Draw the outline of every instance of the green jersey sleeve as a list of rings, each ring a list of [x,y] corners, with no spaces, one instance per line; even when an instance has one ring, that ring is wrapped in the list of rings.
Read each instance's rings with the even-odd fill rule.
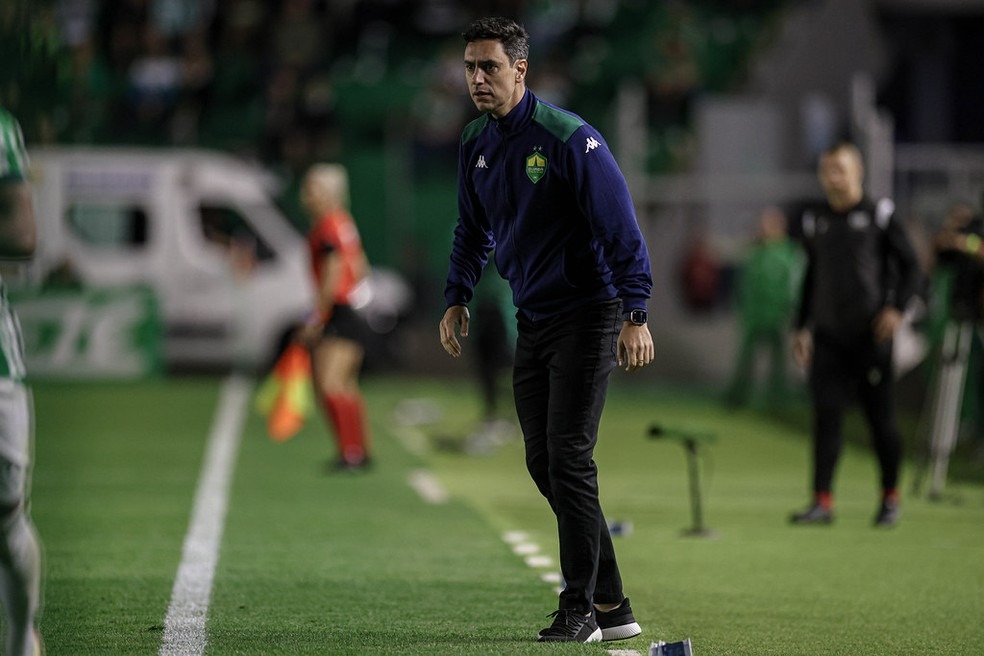
[[[4,109],[0,108],[0,182],[18,182],[26,180],[27,154],[22,132],[19,125],[14,117]]]

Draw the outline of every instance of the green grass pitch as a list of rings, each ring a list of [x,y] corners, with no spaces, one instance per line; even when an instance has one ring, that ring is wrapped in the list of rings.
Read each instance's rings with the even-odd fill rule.
[[[616,374],[596,452],[603,504],[609,520],[628,520],[635,530],[615,540],[626,588],[645,633],[628,641],[587,645],[543,645],[533,639],[556,604],[555,590],[539,576],[557,568],[531,568],[502,536],[519,530],[556,564],[555,524],[524,469],[521,438],[514,436],[484,456],[465,455],[460,448],[478,416],[478,394],[471,382],[370,377],[366,382],[377,465],[362,475],[325,474],[331,446],[319,415],[288,443],[275,444],[265,436],[261,418],[250,413],[237,459],[209,610],[206,654],[225,654],[604,654],[617,649],[646,655],[651,641],[692,638],[695,655],[984,654],[984,485],[954,481],[944,503],[904,495],[901,526],[884,532],[870,526],[877,498],[873,455],[853,443],[846,448],[837,477],[837,521],[830,528],[790,527],[785,518],[808,500],[807,409],[794,407],[783,420],[752,411],[728,412],[708,397],[645,384],[628,384]],[[50,655],[157,654],[221,380],[175,379],[132,383],[37,383],[34,390],[37,419],[33,511],[45,547],[45,601],[42,628]],[[680,536],[691,524],[685,454],[678,441],[648,439],[646,429],[653,422],[718,435],[701,456],[705,524],[718,534],[713,540]],[[416,470],[428,470],[451,495],[445,504],[426,503],[406,482]],[[411,398],[438,412],[423,426],[401,426],[394,411]],[[912,467],[907,465],[904,490],[908,493]]]

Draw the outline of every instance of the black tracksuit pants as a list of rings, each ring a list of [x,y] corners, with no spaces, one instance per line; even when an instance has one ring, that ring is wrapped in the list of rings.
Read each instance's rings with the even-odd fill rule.
[[[842,447],[842,419],[847,406],[855,395],[861,406],[870,429],[872,444],[879,464],[882,490],[897,488],[902,451],[901,437],[894,418],[894,374],[892,366],[892,341],[875,344],[871,335],[866,334],[851,340],[844,340],[819,333],[815,335],[810,381],[814,412],[814,492],[830,492],[836,466]]]
[[[614,300],[541,321],[532,321],[518,312],[518,331],[513,380],[516,409],[524,435],[527,466],[534,482],[549,503],[557,518],[561,569],[567,586],[560,596],[560,607],[588,612],[592,603],[617,603],[623,599],[622,584],[607,523],[600,507],[596,467],[593,456],[610,374],[615,367],[617,338],[621,325],[620,301]]]

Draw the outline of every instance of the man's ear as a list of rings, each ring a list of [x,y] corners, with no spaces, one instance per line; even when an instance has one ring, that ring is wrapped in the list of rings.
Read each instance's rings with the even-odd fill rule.
[[[524,81],[527,70],[528,64],[528,60],[525,59],[517,60],[515,65],[516,73],[516,81],[519,82]]]

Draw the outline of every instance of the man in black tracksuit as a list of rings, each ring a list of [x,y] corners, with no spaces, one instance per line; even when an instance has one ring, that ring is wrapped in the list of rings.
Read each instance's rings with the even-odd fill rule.
[[[631,372],[651,363],[655,351],[647,324],[646,302],[652,287],[649,258],[626,182],[600,133],[576,115],[538,99],[525,85],[529,35],[515,21],[495,18],[476,21],[465,34],[464,71],[473,102],[483,115],[464,128],[459,153],[458,223],[455,229],[445,295],[447,310],[440,324],[441,345],[455,358],[462,353],[457,333],[467,336],[470,317],[467,306],[493,248],[498,271],[511,285],[518,325],[513,381],[515,403],[524,436],[528,472],[557,517],[561,567],[566,584],[552,625],[538,633],[538,640],[585,642],[631,638],[641,632],[623,590],[612,542],[600,505],[594,451],[609,378],[617,362]]]
[[[827,197],[827,204],[805,211],[802,217],[803,238],[808,260],[793,352],[800,365],[810,365],[809,379],[814,409],[813,505],[791,517],[794,524],[829,524],[833,519],[832,479],[842,446],[841,423],[847,403],[855,392],[865,413],[881,474],[881,501],[874,522],[876,526],[893,526],[900,517],[897,485],[902,452],[901,437],[893,416],[894,378],[892,363],[892,341],[907,304],[917,290],[921,276],[916,256],[890,200],[873,201],[865,197],[862,186],[863,167],[859,151],[851,144],[839,144],[821,155],[817,174]]]

